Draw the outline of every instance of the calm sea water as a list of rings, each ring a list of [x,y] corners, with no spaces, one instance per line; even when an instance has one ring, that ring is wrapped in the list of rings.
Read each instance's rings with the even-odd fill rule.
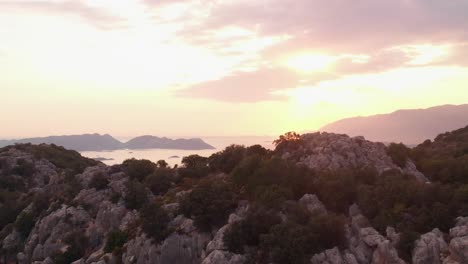
[[[80,153],[84,156],[91,158],[104,158],[110,160],[103,160],[102,162],[108,165],[120,164],[125,160],[130,158],[143,159],[147,159],[155,162],[159,160],[164,160],[172,166],[176,164],[180,164],[183,157],[193,154],[196,154],[207,157],[214,153],[222,150],[228,146],[234,144],[249,146],[257,144],[261,145],[269,149],[273,149],[272,141],[276,138],[272,137],[264,137],[259,136],[255,137],[207,137],[201,138],[206,142],[216,148],[212,150],[181,150],[159,149],[129,150],[128,149],[111,151],[85,151]]]

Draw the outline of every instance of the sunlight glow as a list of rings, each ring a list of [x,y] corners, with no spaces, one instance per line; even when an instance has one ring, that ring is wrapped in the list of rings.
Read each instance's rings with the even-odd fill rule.
[[[331,56],[320,54],[304,54],[295,56],[288,59],[287,62],[288,67],[292,68],[299,71],[307,73],[326,70],[331,64],[337,60],[337,58]]]

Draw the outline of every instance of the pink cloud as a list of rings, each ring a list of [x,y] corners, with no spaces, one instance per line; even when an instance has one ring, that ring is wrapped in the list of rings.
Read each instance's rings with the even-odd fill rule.
[[[296,72],[283,68],[268,68],[250,72],[238,72],[221,79],[197,84],[188,88],[176,91],[176,95],[180,97],[202,98],[230,102],[241,102],[252,103],[262,101],[276,101],[288,99],[284,96],[275,94],[275,92],[281,91],[293,88],[299,85],[310,84],[335,77],[326,73],[320,73],[308,75],[302,75]]]
[[[113,29],[125,25],[125,20],[109,13],[102,9],[91,7],[78,0],[72,0],[60,2],[41,1],[26,0],[28,1],[0,1],[0,10],[19,12],[30,11],[37,11],[45,13],[61,15],[74,15],[101,29]]]

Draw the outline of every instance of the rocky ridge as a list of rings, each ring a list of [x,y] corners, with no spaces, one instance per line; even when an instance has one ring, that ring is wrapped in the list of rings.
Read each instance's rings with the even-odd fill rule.
[[[127,209],[122,198],[127,194],[126,183],[129,177],[123,171],[100,164],[86,168],[82,173],[75,175],[80,191],[74,195],[69,203],[53,203],[42,213],[27,237],[23,237],[14,227],[5,227],[0,233],[5,233],[0,244],[0,263],[19,263],[52,264],[55,252],[64,252],[67,248],[66,237],[80,231],[90,239],[84,257],[72,263],[76,264],[147,263],[200,263],[207,264],[224,263],[239,264],[247,262],[247,256],[229,252],[223,241],[224,232],[234,223],[244,218],[249,210],[249,202],[241,201],[224,226],[210,232],[202,232],[194,226],[193,220],[178,213],[179,200],[188,192],[177,193],[174,200],[163,206],[171,212],[170,229],[174,231],[160,243],[155,243],[144,233],[139,225],[140,213],[136,210]],[[370,142],[360,137],[355,138],[325,133],[303,135],[305,145],[295,152],[283,154],[283,158],[293,160],[302,165],[315,169],[329,169],[352,168],[370,166],[375,168],[381,173],[391,169],[401,170],[423,181],[427,180],[416,169],[412,162],[408,161],[405,168],[399,168],[386,153],[384,144]],[[396,247],[401,236],[392,227],[388,227],[384,236],[371,226],[357,205],[352,205],[349,209],[346,227],[346,248],[332,248],[311,257],[310,263],[375,264],[395,264],[406,263],[399,257]],[[422,236],[416,241],[412,256],[412,263],[425,264],[433,263],[454,264],[468,263],[468,218],[460,217],[448,235],[436,229]],[[35,171],[26,186],[29,194],[37,192],[48,192],[55,193],[64,188],[67,172],[46,159],[37,159],[34,155],[11,147],[0,155],[0,159],[9,167],[13,167],[21,160],[34,164]],[[134,236],[126,242],[121,255],[105,253],[104,247],[107,234],[113,230],[134,230]],[[306,194],[298,201],[313,214],[327,214],[327,209],[315,194]],[[90,180],[97,174],[103,175],[108,181],[106,188],[99,190],[90,186]],[[34,209],[31,204],[22,210],[27,213]]]
[[[334,170],[350,168],[374,168],[380,173],[391,170],[398,170],[404,173],[412,176],[421,181],[425,182],[429,180],[419,171],[411,160],[407,161],[405,167],[401,168],[393,162],[391,157],[387,154],[386,147],[383,143],[370,142],[363,137],[350,137],[346,135],[336,134],[324,132],[305,134],[301,136],[302,143],[300,147],[290,152],[283,153],[283,158],[297,162],[297,164],[306,166],[320,171],[325,170]]]

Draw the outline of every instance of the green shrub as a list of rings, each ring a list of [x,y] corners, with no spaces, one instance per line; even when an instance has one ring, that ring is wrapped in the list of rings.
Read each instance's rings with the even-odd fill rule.
[[[148,200],[147,192],[145,186],[139,182],[137,181],[128,181],[126,185],[127,190],[124,197],[125,205],[128,209],[140,209]]]
[[[32,213],[23,212],[18,215],[18,216],[15,222],[15,227],[18,232],[25,238],[26,238],[34,227],[35,223],[34,217]]]
[[[400,167],[403,168],[405,167],[410,155],[411,151],[411,150],[402,143],[396,144],[397,143],[392,143],[388,146],[387,150],[387,154],[391,157],[393,162]]]
[[[415,241],[421,236],[417,232],[405,230],[405,231],[401,232],[399,241],[396,247],[398,251],[398,255],[403,259],[409,262],[411,262],[412,256],[412,252],[414,245]]]
[[[227,147],[222,151],[214,154],[209,157],[209,164],[210,168],[214,171],[220,171],[226,173],[230,173],[241,161],[245,155],[246,149],[244,146],[236,145],[232,145]]]
[[[170,221],[170,219],[166,211],[159,205],[155,203],[149,203],[142,207],[140,214],[141,214],[142,226],[143,231],[157,243],[162,241],[171,233],[167,226]]]
[[[106,188],[109,182],[105,174],[99,172],[95,174],[94,174],[89,183],[89,188],[94,188],[97,190],[102,190]]]
[[[34,164],[29,162],[24,159],[18,159],[17,162],[16,167],[13,168],[11,172],[14,174],[20,175],[21,176],[28,177],[32,176],[35,172],[35,169]]]
[[[164,160],[160,160],[156,163],[158,167],[159,168],[166,168],[170,165]]]
[[[173,172],[171,169],[163,168],[158,168],[154,173],[146,177],[145,181],[145,185],[149,188],[154,195],[161,195],[167,192],[170,188],[172,184],[172,181],[174,177]]]
[[[200,178],[208,175],[210,170],[208,166],[208,158],[199,156],[200,155],[191,155],[186,157],[182,158],[182,163],[183,167],[179,168],[179,173],[182,178],[186,177],[191,178]]]
[[[145,177],[153,173],[157,166],[156,164],[148,160],[143,159],[139,160],[133,158],[131,159],[125,160],[122,165],[123,169],[131,179],[135,180],[142,181],[146,178]]]
[[[104,252],[107,253],[111,253],[115,251],[113,250],[118,250],[122,248],[125,243],[127,242],[128,238],[127,234],[125,232],[118,230],[113,230],[108,233],[106,243],[104,248]]]
[[[311,220],[307,226],[308,231],[311,236],[311,250],[312,254],[318,253],[331,248],[336,247],[343,248],[346,243],[346,236],[345,225],[346,221],[345,217],[331,213],[327,213],[329,214],[324,214],[312,216]]]
[[[288,221],[284,223],[273,226],[268,234],[261,236],[261,248],[271,259],[274,263],[309,263],[311,255],[318,253],[330,248],[337,247],[342,248],[345,244],[346,240],[345,233],[345,218],[334,214],[325,214],[323,215],[313,216],[307,225],[303,225]]]
[[[305,226],[303,226],[293,223],[284,223],[272,227],[269,233],[261,237],[261,249],[266,252],[268,257],[275,263],[290,264],[304,264],[310,262],[311,244],[310,234]]]
[[[256,201],[267,207],[271,208],[280,206],[283,202],[287,200],[292,199],[292,194],[291,190],[285,187],[283,187],[276,185],[262,186],[256,188],[255,195]]]
[[[75,231],[70,233],[65,237],[64,241],[68,246],[66,251],[62,253],[60,252],[54,255],[53,258],[55,264],[68,264],[73,262],[81,258],[85,255],[89,240],[85,235],[83,231]]]
[[[206,179],[193,189],[191,193],[185,196],[180,203],[180,209],[183,214],[188,217],[193,217],[195,226],[203,231],[209,231],[213,227],[218,227],[222,225],[226,222],[229,215],[236,206],[237,203],[232,188],[229,184],[222,182],[218,179]]]
[[[258,246],[260,243],[260,236],[266,234],[270,231],[271,227],[281,223],[281,220],[275,211],[269,210],[261,207],[259,208],[251,208],[245,219],[242,220],[231,225],[229,229],[225,233],[223,239],[225,245],[231,252],[243,254],[245,246]]]

